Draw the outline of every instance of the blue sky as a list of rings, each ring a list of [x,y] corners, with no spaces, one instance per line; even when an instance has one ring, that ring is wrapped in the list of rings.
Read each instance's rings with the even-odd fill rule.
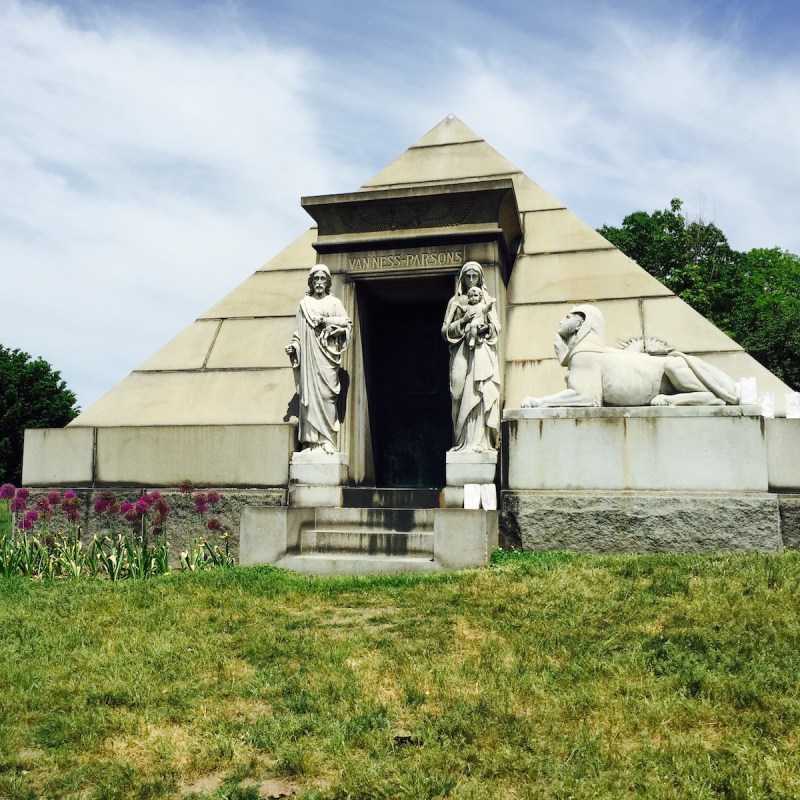
[[[665,208],[672,197],[682,197],[687,213],[717,222],[736,249],[777,246],[800,253],[800,2],[534,2],[323,2],[24,2],[0,0],[0,267],[5,288],[0,343],[43,357],[58,368],[85,408],[311,224],[299,204],[300,196],[354,190],[452,112],[592,226],[618,223],[631,210]]]

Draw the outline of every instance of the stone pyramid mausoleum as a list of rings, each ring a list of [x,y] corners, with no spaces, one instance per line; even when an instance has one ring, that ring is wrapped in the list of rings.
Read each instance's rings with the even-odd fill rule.
[[[686,354],[698,356],[736,380],[755,376],[759,391],[774,393],[776,417],[783,417],[786,386],[725,335],[513,165],[462,122],[451,114],[355,192],[301,199],[315,224],[214,305],[61,431],[28,431],[23,480],[38,486],[174,486],[185,477],[200,483],[281,490],[284,506],[291,483],[289,464],[296,447],[297,398],[292,367],[286,353],[311,265],[325,262],[332,272],[332,294],[341,299],[353,323],[353,344],[344,356],[339,449],[349,457],[346,486],[445,489],[444,453],[451,444],[447,352],[439,329],[460,268],[468,259],[481,262],[500,323],[501,406],[505,415],[500,467],[495,482],[503,495],[501,513],[520,537],[519,497],[528,492],[569,491],[673,491],[792,492],[800,485],[800,470],[789,449],[798,431],[768,427],[756,413],[754,432],[760,426],[761,450],[721,450],[703,467],[703,453],[670,450],[671,477],[628,472],[626,450],[603,449],[600,463],[620,461],[622,472],[613,487],[592,478],[545,478],[520,478],[522,465],[554,459],[553,451],[521,451],[520,426],[536,423],[540,432],[563,413],[516,414],[525,395],[545,396],[563,390],[566,371],[555,356],[552,340],[559,322],[574,305],[590,303],[603,311],[608,345],[638,337],[657,339]],[[722,462],[762,461],[756,480],[735,475]],[[636,452],[663,465],[653,440],[645,437]],[[697,478],[678,478],[683,457],[699,462]],[[616,414],[624,436],[636,414]],[[711,435],[708,453],[716,449],[714,436],[729,437],[727,428]],[[577,460],[596,444],[578,442]],[[697,423],[684,411],[683,432]],[[555,536],[552,546],[570,546],[570,541]],[[707,418],[732,418],[730,409]],[[707,482],[699,473],[723,476]],[[775,419],[770,426],[796,421]],[[777,500],[765,514],[777,513]]]

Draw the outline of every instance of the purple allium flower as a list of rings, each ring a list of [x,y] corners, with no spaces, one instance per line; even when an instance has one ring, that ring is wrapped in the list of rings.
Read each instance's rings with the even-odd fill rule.
[[[16,487],[13,484],[7,483],[0,486],[0,499],[4,499],[8,500],[14,497],[16,491]]]
[[[10,502],[10,511],[13,513],[17,513],[26,509],[27,503],[25,499],[18,496],[15,496]]]
[[[124,501],[119,507],[119,513],[124,514],[134,509],[134,504],[129,501]]]
[[[179,487],[179,491],[182,493],[187,494],[192,492],[194,488],[194,484],[188,479],[180,482]]]
[[[197,504],[204,504],[208,502],[208,497],[206,493],[202,492],[198,492],[193,495],[193,501]]]
[[[198,514],[203,515],[209,513],[209,508],[208,504],[204,503],[199,503],[195,502],[194,511]]]
[[[210,504],[214,505],[219,502],[221,498],[221,494],[216,490],[210,490],[207,494],[207,499]]]
[[[162,496],[154,502],[154,507],[159,514],[163,516],[168,516],[170,512],[170,507],[166,500]]]
[[[47,497],[48,501],[51,505],[59,505],[62,501],[61,494],[57,491],[52,491],[47,493]]]
[[[73,493],[73,496],[69,497],[65,493],[61,506],[65,511],[69,511],[71,509],[80,509],[83,504],[81,499]]]
[[[16,491],[16,496],[26,501],[30,494],[30,490],[26,488],[18,488]]]
[[[64,492],[64,500],[69,500],[73,499],[77,496],[75,491],[71,489],[68,490]]]
[[[93,507],[94,513],[104,513],[108,511],[110,507],[110,503],[104,499],[100,498],[95,501]]]
[[[21,530],[31,530],[33,527],[33,522],[26,517],[18,520],[17,527]]]
[[[28,510],[25,515],[25,519],[34,522],[38,520],[40,515],[38,511],[34,510]]]
[[[67,520],[71,522],[76,522],[80,520],[81,516],[80,507],[67,507],[66,512]]]
[[[150,509],[150,505],[144,497],[143,497],[136,501],[135,508],[136,515],[140,517],[148,513]]]
[[[154,504],[161,498],[161,494],[158,490],[154,490],[144,495],[144,499],[148,502],[148,504],[152,506]]]
[[[36,508],[42,511],[49,509],[49,502],[47,496],[42,495],[38,497],[37,496],[35,504]]]
[[[207,523],[207,529],[211,531],[217,531],[221,530],[221,523],[219,519],[215,518],[210,518]]]

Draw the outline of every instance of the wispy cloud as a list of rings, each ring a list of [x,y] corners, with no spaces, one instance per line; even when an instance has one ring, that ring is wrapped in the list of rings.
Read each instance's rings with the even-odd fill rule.
[[[800,181],[800,76],[797,55],[755,48],[746,8],[710,22],[691,3],[676,2],[648,17],[641,4],[574,3],[558,11],[546,4],[448,2],[356,5],[345,11],[326,2],[144,5],[58,5],[7,0],[0,5],[0,258],[4,276],[15,276],[0,319],[0,343],[44,356],[63,372],[85,407],[310,224],[298,202],[302,195],[355,189],[449,112],[454,112],[537,182],[593,225],[616,223],[632,209],[664,207],[674,195],[686,199],[688,211],[714,218],[738,248],[779,245],[800,252],[796,187]]]

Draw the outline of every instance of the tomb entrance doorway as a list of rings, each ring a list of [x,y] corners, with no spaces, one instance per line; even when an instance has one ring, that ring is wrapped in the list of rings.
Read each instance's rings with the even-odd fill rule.
[[[359,282],[357,293],[361,327],[364,373],[375,486],[389,488],[442,488],[445,484],[445,454],[452,444],[451,402],[449,388],[449,349],[441,334],[441,327],[447,303],[453,292],[454,279],[453,275],[439,274],[424,277],[364,280]]]

